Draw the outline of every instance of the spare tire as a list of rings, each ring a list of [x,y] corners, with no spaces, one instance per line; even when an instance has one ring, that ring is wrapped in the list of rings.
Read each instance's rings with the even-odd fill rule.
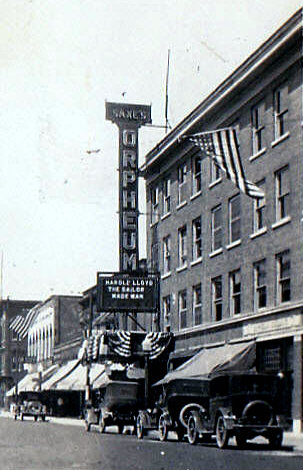
[[[272,423],[273,419],[273,410],[271,406],[267,402],[260,400],[256,400],[247,404],[243,410],[242,417],[245,417],[249,424],[268,425]]]
[[[200,411],[204,414],[205,410],[202,405],[195,403],[189,403],[182,408],[179,415],[179,420],[182,425],[186,428],[187,428],[187,423],[192,411],[195,410]]]

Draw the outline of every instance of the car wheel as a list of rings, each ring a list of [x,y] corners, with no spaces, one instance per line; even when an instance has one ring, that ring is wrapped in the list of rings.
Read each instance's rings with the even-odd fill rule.
[[[217,420],[216,427],[216,438],[217,446],[220,448],[225,448],[227,445],[230,437],[229,432],[226,427],[225,421],[223,416],[221,415],[220,415]]]
[[[159,419],[158,428],[160,441],[164,441],[167,439],[168,433],[168,429],[166,421],[164,415],[161,415]]]
[[[247,440],[245,436],[241,434],[237,434],[239,435],[236,435],[236,442],[238,447],[241,448],[245,448],[247,444]]]
[[[102,412],[100,413],[99,422],[99,431],[100,433],[104,433],[105,431],[106,423],[105,425],[105,420],[102,414]]]
[[[124,429],[124,425],[122,424],[118,424],[118,433],[121,434],[122,434]]]
[[[196,443],[198,439],[198,434],[194,417],[192,415],[190,416],[189,416],[187,424],[187,437],[189,444],[193,445],[196,444]]]
[[[137,438],[139,439],[143,439],[144,435],[144,427],[142,419],[143,418],[139,415],[137,419],[137,427],[136,425],[137,431]]]
[[[90,423],[88,423],[85,419],[85,430],[86,432],[90,432]]]
[[[269,444],[272,449],[280,449],[282,445],[283,435],[282,433],[276,433],[269,437]]]

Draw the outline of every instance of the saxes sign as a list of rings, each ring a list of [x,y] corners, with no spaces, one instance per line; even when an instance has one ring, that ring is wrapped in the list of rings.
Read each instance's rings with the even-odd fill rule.
[[[120,272],[130,272],[138,270],[139,257],[138,246],[138,130],[140,126],[151,122],[151,107],[144,105],[113,103],[106,102],[106,119],[115,123],[119,129],[119,224]]]

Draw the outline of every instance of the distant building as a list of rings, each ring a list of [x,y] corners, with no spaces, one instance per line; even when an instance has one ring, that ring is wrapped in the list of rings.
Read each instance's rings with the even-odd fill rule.
[[[54,363],[60,363],[77,358],[78,351],[82,341],[82,332],[79,320],[79,302],[82,296],[53,295],[44,301],[37,304],[33,308],[35,314],[29,328],[27,337],[29,370],[34,371],[38,366],[40,370],[45,368]]]
[[[5,402],[4,399],[6,391],[15,383],[23,377],[27,373],[24,369],[24,362],[27,355],[27,338],[20,341],[14,330],[10,328],[10,325],[16,317],[26,317],[28,313],[38,302],[37,300],[31,301],[5,299],[0,301],[0,311],[1,315],[0,322],[0,338],[1,343],[0,356],[0,406],[4,406]]]
[[[163,329],[171,329],[175,334],[175,351],[173,357],[177,364],[204,346],[255,339],[257,343],[257,366],[259,370],[275,373],[282,373],[285,377],[284,400],[286,411],[296,430],[302,430],[303,270],[303,164],[302,154],[303,134],[302,95],[302,11],[299,10],[177,126],[147,154],[143,167],[147,188],[147,234],[148,266],[161,273],[161,320]],[[247,178],[265,191],[265,199],[255,200],[240,192],[236,186],[223,175],[221,170],[184,136],[219,129],[234,126],[238,136],[242,161]]]

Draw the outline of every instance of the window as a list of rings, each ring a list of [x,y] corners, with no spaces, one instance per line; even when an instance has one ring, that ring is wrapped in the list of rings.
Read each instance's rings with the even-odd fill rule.
[[[187,262],[187,230],[185,225],[178,230],[178,267],[182,267],[186,266]]]
[[[251,114],[252,132],[252,154],[255,155],[262,151],[265,147],[264,136],[265,124],[264,126],[265,103],[261,103],[252,108]]]
[[[171,299],[170,295],[163,297],[163,314],[164,328],[165,330],[169,330],[170,328],[170,323],[171,305]]]
[[[277,88],[274,92],[274,139],[276,140],[278,139],[287,133],[287,124],[288,102],[288,87],[286,83]]]
[[[180,291],[178,297],[179,317],[179,329],[183,329],[187,327],[187,295],[186,290],[182,290],[184,291]]]
[[[292,300],[291,299],[291,282],[290,277],[291,271],[290,252],[291,251],[287,250],[278,254],[276,257],[276,263],[277,285],[277,302],[280,303]]]
[[[202,293],[201,284],[199,284],[193,287],[193,324],[194,326],[199,325],[202,323]]]
[[[163,239],[163,274],[166,274],[170,272],[171,270],[171,238],[172,237],[168,236],[167,237]]]
[[[199,217],[193,221],[192,226],[192,260],[194,261],[200,259],[202,256],[202,238],[201,221],[201,217]]]
[[[186,164],[184,164],[178,168],[178,205],[182,204],[185,200],[186,202],[186,175],[187,169]]]
[[[171,209],[171,182],[170,178],[166,178],[163,182],[163,215],[169,214]]]
[[[253,201],[253,233],[255,233],[265,228],[265,222],[264,218],[265,208],[265,198],[257,198],[259,199],[254,198]],[[265,183],[265,179],[257,183],[257,185],[260,188],[264,187]]]
[[[254,310],[258,310],[258,309],[266,307],[267,301],[267,297],[266,274],[266,260],[264,259],[255,263],[253,267],[254,271]]]
[[[241,313],[241,275],[240,270],[238,270],[231,273],[230,274],[230,311],[231,315],[235,315]]]
[[[241,238],[241,212],[240,197],[240,193],[229,200],[229,243],[233,243]]]
[[[201,160],[201,156],[199,155],[195,155],[197,156],[192,157],[192,195],[194,195],[201,192],[202,186],[202,179]]]
[[[222,287],[222,276],[219,276],[211,280],[212,284],[212,316],[214,320],[214,321],[218,321],[222,320],[223,316],[223,308]]]
[[[290,167],[286,166],[281,169],[275,173],[275,198],[276,218],[276,222],[290,215],[290,189],[289,172],[289,168]]]
[[[159,221],[159,188],[157,187],[155,187],[151,189],[151,223],[155,223]]]
[[[215,251],[221,248],[222,248],[222,209],[221,205],[220,205],[213,209],[212,208],[211,217],[211,243],[212,245],[210,250]]]
[[[212,160],[210,160],[210,184],[213,184],[220,181],[221,179],[221,172],[219,166]]]

